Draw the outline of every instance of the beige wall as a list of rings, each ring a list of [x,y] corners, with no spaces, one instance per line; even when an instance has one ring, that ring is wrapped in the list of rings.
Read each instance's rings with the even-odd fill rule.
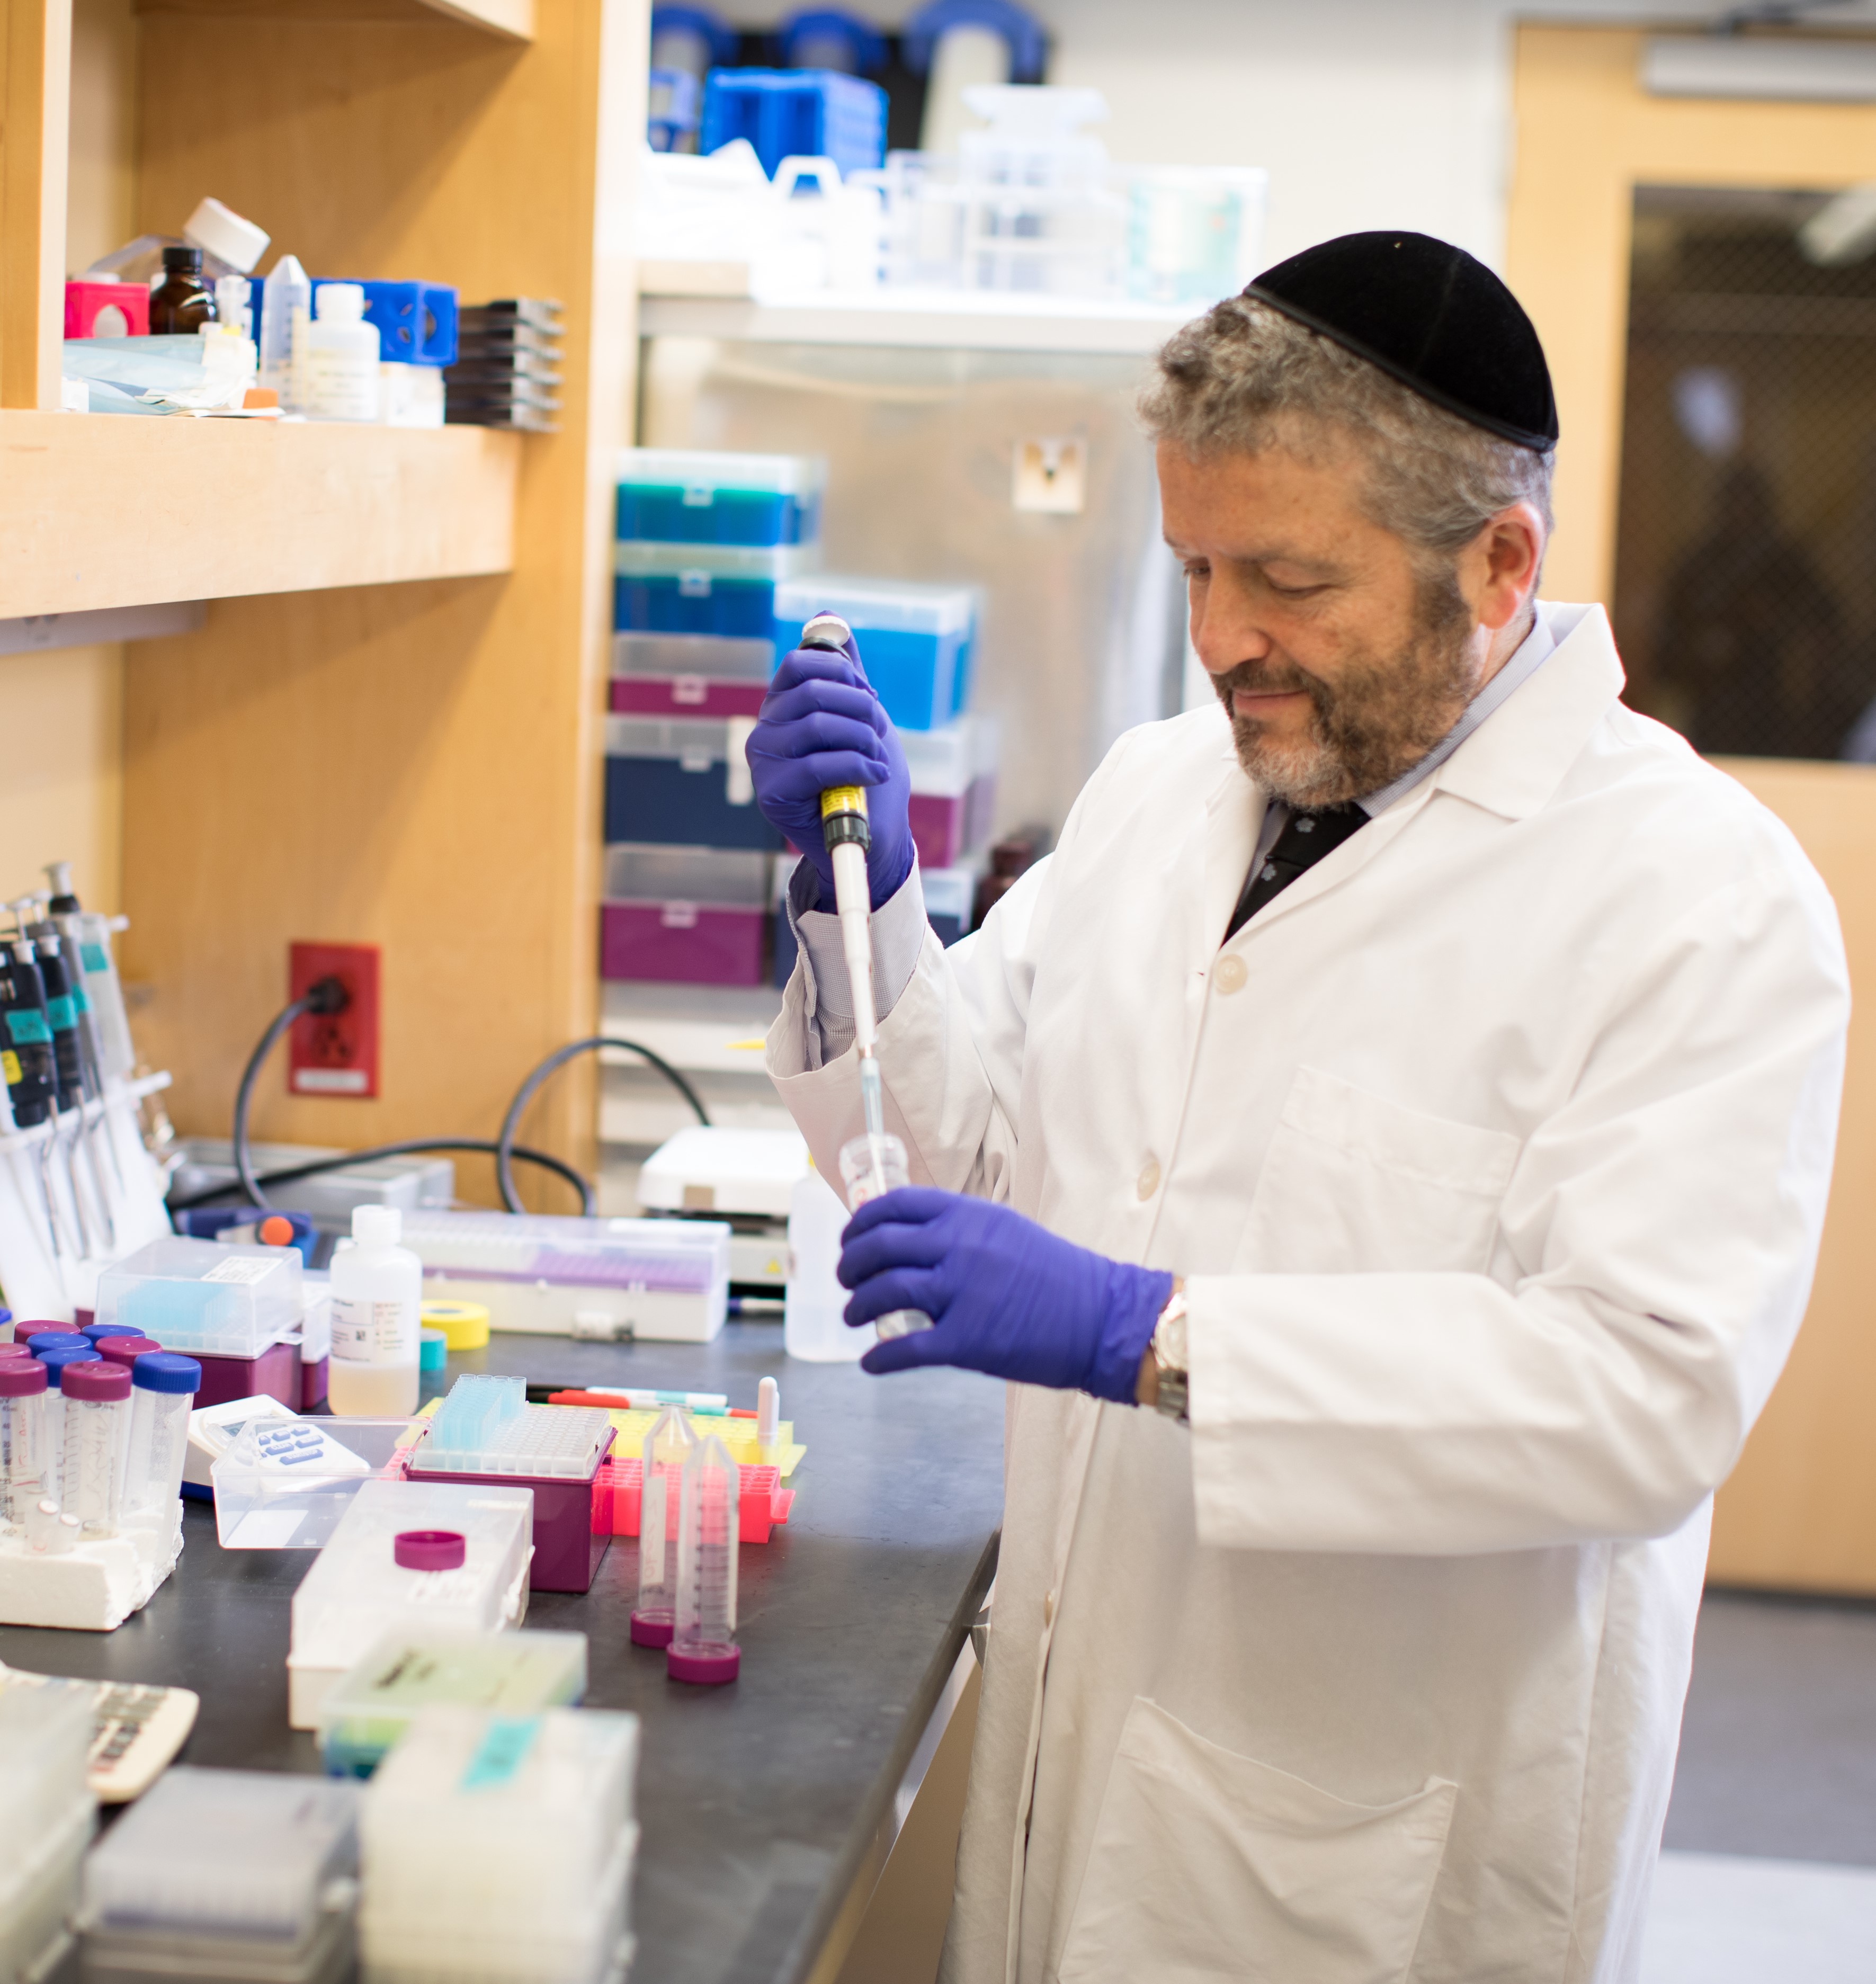
[[[119,905],[122,860],[122,648],[115,645],[0,655],[0,705],[10,746],[0,782],[0,896],[12,898],[43,883],[42,864],[58,859],[71,860],[79,894],[89,907],[113,913]]]
[[[120,903],[122,860],[123,646],[113,645],[0,655],[0,703],[9,738],[17,741],[0,781],[0,896],[12,897],[42,883],[42,864],[59,858],[72,861],[79,893],[89,906],[115,912]],[[134,224],[134,125],[136,28],[131,0],[74,0],[66,269],[75,272],[130,238]]]

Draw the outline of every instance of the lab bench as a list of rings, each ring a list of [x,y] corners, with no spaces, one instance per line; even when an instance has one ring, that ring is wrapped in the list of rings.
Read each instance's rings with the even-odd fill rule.
[[[588,1707],[632,1710],[643,1719],[637,1805],[642,1827],[632,1911],[639,1944],[630,1984],[786,1984],[830,1979],[901,1813],[909,1769],[930,1751],[930,1730],[993,1575],[1001,1500],[1002,1387],[974,1375],[943,1369],[876,1380],[853,1366],[786,1361],[779,1324],[732,1322],[712,1345],[602,1344],[501,1333],[425,1379],[427,1398],[471,1370],[548,1381],[726,1392],[733,1404],[753,1404],[759,1377],[774,1374],[806,1453],[789,1522],[739,1560],[741,1677],[725,1689],[695,1689],[666,1680],[663,1654],[630,1647],[628,1617],[636,1594],[637,1543],[615,1537],[588,1594],[533,1594],[527,1625],[586,1633],[589,1647]],[[220,1550],[209,1505],[189,1502],[177,1570],[142,1611],[110,1634],[0,1627],[0,1661],[38,1671],[193,1687],[203,1697],[199,1721],[179,1761],[199,1764],[317,1772],[315,1738],[288,1729],[286,1659],[290,1599],[314,1559],[310,1551]]]

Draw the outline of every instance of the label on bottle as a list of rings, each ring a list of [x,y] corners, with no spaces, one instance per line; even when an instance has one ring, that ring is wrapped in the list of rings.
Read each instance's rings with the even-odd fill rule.
[[[408,1356],[400,1357],[406,1305],[400,1301],[333,1296],[330,1303],[332,1356],[345,1361],[360,1362],[409,1362]]]
[[[313,344],[304,354],[303,375],[306,410],[316,418],[375,423],[379,414],[377,361],[374,357]]]

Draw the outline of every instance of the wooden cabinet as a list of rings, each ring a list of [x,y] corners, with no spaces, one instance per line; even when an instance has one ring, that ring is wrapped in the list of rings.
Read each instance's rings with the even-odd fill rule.
[[[382,1095],[373,1102],[290,1100],[277,1071],[263,1081],[254,1125],[258,1136],[353,1145],[425,1134],[490,1134],[526,1067],[593,1021],[600,837],[599,777],[615,451],[628,437],[636,339],[630,230],[632,166],[642,139],[648,24],[644,0],[160,0],[136,15],[134,160],[138,228],[173,233],[206,193],[256,220],[317,276],[447,281],[468,301],[520,293],[559,298],[567,320],[564,409],[554,436],[132,418],[59,414],[70,0],[0,0],[0,616],[188,598],[210,601],[199,632],[130,647],[124,683],[123,903],[142,1050],[176,1074],[172,1113],[185,1131],[226,1134],[236,1075],[286,990],[286,943],[297,937],[383,945]],[[591,1087],[571,1077],[543,1104],[529,1134],[585,1164],[592,1157]],[[487,1191],[472,1158],[463,1186]]]

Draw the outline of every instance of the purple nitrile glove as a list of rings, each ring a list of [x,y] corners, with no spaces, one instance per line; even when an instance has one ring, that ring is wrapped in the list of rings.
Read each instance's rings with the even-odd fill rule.
[[[844,1319],[856,1327],[899,1309],[920,1310],[933,1319],[932,1329],[880,1342],[865,1355],[863,1367],[876,1374],[936,1363],[953,1365],[1020,1382],[1087,1392],[1119,1403],[1134,1400],[1141,1360],[1174,1286],[1174,1276],[1114,1261],[1066,1242],[1004,1205],[935,1189],[905,1187],[865,1204],[846,1227],[838,1272],[841,1283],[853,1291]]]
[[[757,804],[764,817],[804,854],[820,878],[820,907],[831,911],[834,907],[832,865],[823,839],[819,803],[822,791],[856,785],[866,788],[871,841],[867,861],[872,907],[876,910],[903,886],[913,866],[913,846],[909,825],[910,777],[903,749],[861,664],[857,647],[850,637],[843,652],[816,648],[792,649],[778,667],[745,748]]]

